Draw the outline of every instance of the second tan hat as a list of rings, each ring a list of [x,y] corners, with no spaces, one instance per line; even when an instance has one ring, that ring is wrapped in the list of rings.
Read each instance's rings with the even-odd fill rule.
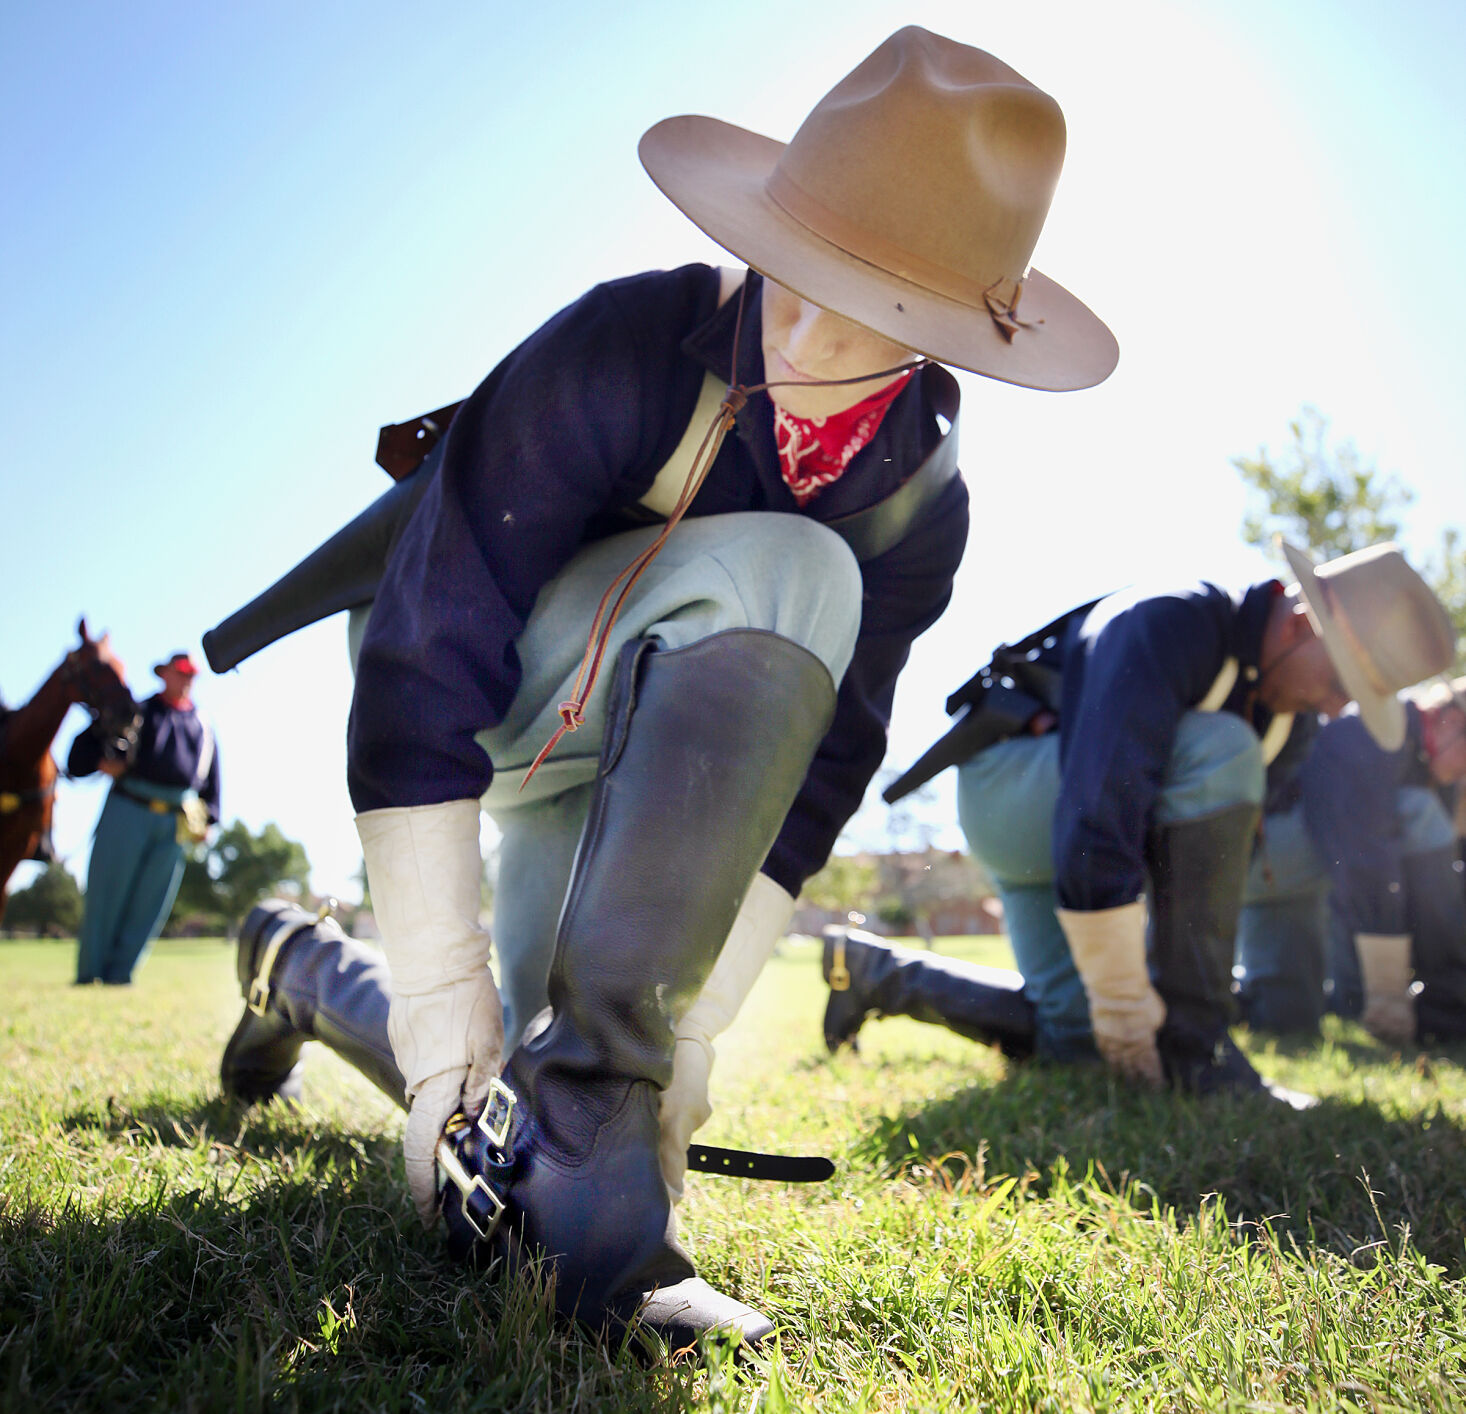
[[[1394,543],[1376,545],[1319,565],[1303,550],[1284,541],[1282,548],[1298,581],[1308,613],[1350,698],[1357,703],[1364,726],[1385,750],[1397,750],[1405,741],[1405,710],[1398,693],[1447,669],[1455,656],[1455,629],[1442,603]]]

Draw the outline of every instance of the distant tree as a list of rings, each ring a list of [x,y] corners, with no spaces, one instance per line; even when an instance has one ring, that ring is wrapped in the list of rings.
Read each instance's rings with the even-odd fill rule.
[[[1254,494],[1254,504],[1243,518],[1243,539],[1279,560],[1283,558],[1274,541],[1279,534],[1323,559],[1331,559],[1377,543],[1400,539],[1399,515],[1415,500],[1414,493],[1395,474],[1383,474],[1347,440],[1329,444],[1329,423],[1316,408],[1306,405],[1290,426],[1291,443],[1276,459],[1263,448],[1254,456],[1233,458],[1233,465]],[[1442,533],[1439,553],[1412,560],[1450,613],[1458,634],[1458,654],[1453,672],[1466,670],[1466,555],[1459,530],[1447,527]]]
[[[1427,558],[1420,569],[1450,614],[1457,633],[1457,654],[1452,671],[1454,676],[1466,673],[1466,551],[1460,530],[1449,526],[1442,532],[1439,553]]]
[[[1329,442],[1329,421],[1315,408],[1307,405],[1289,425],[1291,442],[1276,458],[1263,447],[1253,456],[1233,458],[1233,465],[1254,494],[1254,504],[1243,518],[1243,540],[1281,559],[1273,541],[1278,533],[1327,560],[1373,544],[1398,538],[1400,526],[1397,515],[1413,501],[1415,495],[1394,474],[1382,475],[1374,464],[1363,459],[1352,441]]]
[[[237,927],[252,906],[267,894],[278,892],[299,897],[307,893],[310,865],[303,845],[284,836],[275,823],[268,823],[256,835],[241,821],[235,820],[219,832],[211,842],[195,847],[187,859],[172,919],[201,915],[226,929]]]
[[[833,912],[857,911],[867,913],[874,912],[874,903],[880,887],[877,866],[868,857],[849,855],[831,855],[823,868],[805,882],[800,898],[811,906]]]
[[[4,922],[8,931],[32,933],[36,936],[75,937],[80,927],[84,905],[83,894],[74,876],[59,862],[52,861],[27,887],[10,894]]]

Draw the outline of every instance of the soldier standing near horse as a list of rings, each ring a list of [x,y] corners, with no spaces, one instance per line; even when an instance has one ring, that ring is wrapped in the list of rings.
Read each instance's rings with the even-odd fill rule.
[[[166,923],[183,873],[185,844],[203,839],[221,812],[219,760],[213,731],[192,702],[192,685],[198,669],[188,653],[180,651],[153,667],[163,689],[143,703],[135,750],[125,762],[108,755],[96,726],[85,728],[73,741],[68,758],[68,772],[79,778],[99,771],[113,780],[95,830],[88,871],[83,922],[78,943],[77,984],[128,985],[148,948]]]
[[[943,612],[966,540],[968,497],[954,458],[956,386],[939,362],[1028,387],[1063,391],[1102,382],[1118,358],[1113,336],[1083,304],[1028,265],[1060,172],[1066,133],[1056,102],[992,56],[911,26],[890,38],[819,103],[787,145],[706,117],[668,118],[643,136],[639,153],[653,180],[685,214],[750,268],[729,273],[699,264],[604,284],[555,317],[504,360],[462,406],[420,472],[420,500],[396,539],[359,643],[349,738],[350,785],[386,960],[288,908],[258,911],[241,938],[240,980],[252,1002],[224,1057],[225,1085],[254,1096],[292,1085],[302,1039],[324,1038],[411,1106],[404,1143],[410,1189],[425,1220],[438,1211],[433,1157],[447,1121],[461,1139],[445,1210],[460,1234],[473,1225],[501,1250],[551,1255],[560,1310],[594,1328],[636,1321],[679,1345],[712,1327],[765,1337],[767,1318],[702,1282],[672,1232],[689,1136],[706,1118],[713,1037],[730,1022],[882,759],[896,680],[913,640]],[[480,801],[504,833],[493,924],[504,994],[488,972],[490,937],[479,924]]]
[[[1018,972],[963,966],[836,930],[826,941],[823,973],[832,986],[823,1028],[831,1050],[852,1039],[869,1013],[913,1015],[1018,1053],[1072,1061],[1094,1052],[1125,1077],[1196,1093],[1266,1093],[1298,1105],[1307,1099],[1265,1084],[1230,1037],[1232,968],[1238,916],[1264,793],[1265,765],[1289,738],[1294,713],[1339,714],[1351,700],[1368,735],[1393,750],[1405,737],[1399,690],[1442,671],[1454,657],[1454,629],[1443,606],[1394,545],[1380,545],[1316,567],[1304,552],[1285,546],[1297,582],[1264,581],[1236,595],[1205,581],[1174,590],[1128,589],[1083,606],[1000,654],[948,702],[965,714],[942,742],[885,794],[891,801],[947,765],[958,764],[959,816],[971,848],[996,880]]]

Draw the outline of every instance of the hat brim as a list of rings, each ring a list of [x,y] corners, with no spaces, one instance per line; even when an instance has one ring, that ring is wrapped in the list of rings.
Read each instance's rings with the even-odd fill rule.
[[[1380,692],[1374,685],[1352,641],[1330,608],[1328,597],[1315,573],[1315,564],[1305,552],[1285,541],[1282,549],[1297,580],[1310,618],[1338,675],[1344,690],[1357,705],[1362,722],[1376,742],[1387,751],[1397,751],[1404,743],[1406,732],[1406,713],[1404,705],[1396,694]]]
[[[198,672],[197,667],[190,664],[179,664],[171,661],[155,665],[152,670],[155,676],[162,677],[164,670],[171,668],[182,673],[186,676],[191,677],[196,676]]]
[[[659,122],[642,137],[638,155],[661,192],[710,237],[753,268],[807,300],[939,362],[1016,385],[1048,391],[1069,391],[1094,386],[1110,375],[1118,360],[1118,344],[1107,326],[1065,288],[1034,270],[1024,279],[1018,316],[1027,324],[1007,340],[985,310],[945,297],[850,254],[797,222],[768,196],[765,185],[785,145],[714,118],[687,114]]]

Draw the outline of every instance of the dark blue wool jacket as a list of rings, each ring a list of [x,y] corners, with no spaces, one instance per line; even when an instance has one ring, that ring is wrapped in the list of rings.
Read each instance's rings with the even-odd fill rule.
[[[144,701],[136,751],[126,776],[160,786],[194,788],[204,742],[204,725],[195,707],[171,708],[160,693]],[[77,777],[96,771],[101,757],[101,739],[90,727],[76,736],[68,753],[68,771]],[[220,807],[220,778],[217,742],[205,780],[197,785],[198,794],[208,808],[211,820],[218,822]]]
[[[1274,597],[1282,588],[1276,581],[1261,582],[1237,597],[1206,581],[1170,590],[1128,589],[1102,599],[1091,611],[1072,620],[1053,652],[1063,674],[1060,719],[1061,785],[1055,812],[1053,845],[1058,903],[1068,909],[1094,911],[1127,904],[1141,895],[1145,882],[1145,839],[1183,714],[1205,699],[1228,657],[1236,657],[1240,672],[1223,709],[1241,716],[1262,734],[1273,717],[1254,700],[1262,635]]]
[[[1395,792],[1405,786],[1436,788],[1423,746],[1422,720],[1418,707],[1406,703],[1407,733],[1402,748],[1388,753],[1376,743],[1355,714],[1329,721],[1322,729],[1299,774],[1304,817],[1311,838],[1331,876],[1334,906],[1350,931],[1397,935],[1409,932],[1408,901],[1402,873],[1403,842]]]
[[[445,438],[442,462],[394,549],[362,644],[349,727],[349,786],[358,811],[477,797],[489,786],[493,768],[474,735],[502,721],[521,679],[515,644],[540,590],[584,544],[628,528],[627,511],[644,495],[688,426],[706,369],[730,378],[737,299],[718,309],[718,272],[710,266],[693,265],[600,285],[550,320],[493,370],[458,412]],[[955,477],[936,506],[892,551],[863,565],[863,618],[853,660],[839,688],[836,715],[764,868],[792,894],[822,864],[883,758],[895,683],[913,642],[944,610],[967,537],[966,487]],[[841,477],[801,511],[781,477],[768,395],[755,394],[741,413],[688,514],[770,510],[829,520],[881,501],[913,471],[939,436],[917,373],[892,405],[878,432]],[[762,382],[760,278],[751,272],[736,370],[740,382]]]

